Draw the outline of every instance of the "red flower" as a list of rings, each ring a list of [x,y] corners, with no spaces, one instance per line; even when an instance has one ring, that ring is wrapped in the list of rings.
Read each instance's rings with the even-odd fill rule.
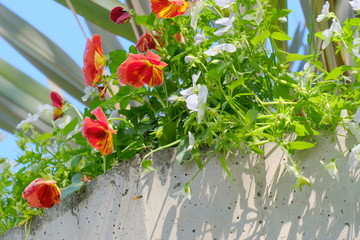
[[[98,35],[93,35],[92,40],[88,39],[86,45],[83,58],[84,66],[82,70],[85,78],[85,83],[90,86],[94,87],[102,80],[101,78],[106,62],[106,60],[103,54],[103,51],[101,43],[101,37]]]
[[[158,18],[170,18],[184,14],[189,6],[187,2],[183,0],[150,0],[151,4],[152,12],[155,13]]]
[[[113,143],[112,134],[116,134],[116,131],[110,128],[108,121],[105,115],[100,107],[98,107],[91,112],[91,113],[96,116],[97,120],[93,120],[88,117],[85,118],[83,126],[82,131],[83,136],[88,140],[89,144],[100,151],[102,155],[107,155],[113,153]]]
[[[161,57],[150,51],[147,51],[145,57],[142,53],[136,54],[130,54],[127,60],[120,65],[117,71],[119,81],[121,85],[129,84],[134,87],[138,88],[146,84],[150,87],[162,84],[163,78],[163,73],[162,68],[168,65],[161,61]]]
[[[145,52],[148,50],[154,49],[157,50],[157,47],[153,37],[149,31],[146,31],[140,38],[137,43],[136,45],[136,49],[141,52]],[[154,36],[158,42],[159,44],[161,41],[161,40],[159,36]]]
[[[53,121],[57,120],[57,119],[62,117],[64,113],[62,109],[63,105],[63,100],[60,95],[56,92],[52,91],[50,95],[52,102],[52,104],[55,108],[53,112]]]
[[[116,7],[112,9],[110,13],[110,20],[117,24],[124,24],[130,21],[130,16],[129,12],[125,11],[122,7]]]
[[[55,204],[60,203],[60,198],[61,194],[59,189],[56,184],[56,180],[44,180],[41,178],[37,178],[39,179],[36,179],[28,185],[25,189],[22,194],[22,197],[29,203],[30,207],[46,208],[50,208],[54,206]]]

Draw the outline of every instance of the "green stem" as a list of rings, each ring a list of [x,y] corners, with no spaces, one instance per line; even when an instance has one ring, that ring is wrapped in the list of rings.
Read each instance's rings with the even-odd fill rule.
[[[146,158],[150,156],[152,154],[160,150],[168,148],[177,144],[181,142],[179,141],[182,141],[182,139],[179,139],[171,143],[160,147],[156,149],[151,151],[143,157],[142,161],[146,160]]]
[[[68,105],[73,108],[79,116],[82,121],[83,119],[83,117],[79,111],[74,105],[70,104]]]

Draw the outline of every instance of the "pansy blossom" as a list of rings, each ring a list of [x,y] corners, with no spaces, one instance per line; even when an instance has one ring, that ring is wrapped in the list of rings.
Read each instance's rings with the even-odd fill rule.
[[[100,81],[102,80],[102,76],[106,62],[106,60],[103,54],[103,50],[100,35],[93,35],[92,40],[88,39],[86,45],[83,58],[84,66],[82,70],[84,75],[85,81],[85,83],[89,86],[93,87],[97,86]]]
[[[128,84],[137,88],[147,85],[150,87],[161,85],[163,81],[163,67],[167,66],[167,64],[161,61],[161,57],[151,51],[147,51],[145,55],[141,53],[137,54],[130,54],[126,61],[121,64],[118,69],[117,72],[119,82],[122,86]]]
[[[82,135],[88,140],[89,144],[100,151],[102,155],[106,155],[110,154],[114,151],[112,134],[117,134],[117,132],[112,129],[109,125],[108,121],[104,113],[100,107],[96,107],[91,113],[96,116],[96,121],[88,117],[85,117],[83,126],[82,131]]]
[[[52,105],[55,107],[53,111],[53,121],[57,120],[57,119],[62,117],[64,113],[62,107],[63,109],[63,100],[61,96],[56,92],[52,91],[50,95],[52,101]]]
[[[188,3],[186,1],[182,0],[150,0],[152,12],[155,13],[158,18],[170,18],[175,17],[181,15],[183,15],[189,7]]]
[[[153,35],[148,31],[146,31],[139,39],[136,45],[136,49],[141,52],[145,52],[149,50],[153,49],[157,50],[157,46],[155,41],[154,38],[156,38],[156,40],[159,44],[160,42],[160,37],[155,35]]]
[[[129,22],[130,20],[130,13],[123,9],[123,8],[119,6],[114,8],[110,11],[110,20],[117,24],[124,24]]]
[[[60,198],[61,194],[55,180],[45,180],[41,178],[37,178],[26,187],[22,194],[22,197],[29,203],[30,207],[46,208],[50,208],[54,206],[55,204],[60,203]]]

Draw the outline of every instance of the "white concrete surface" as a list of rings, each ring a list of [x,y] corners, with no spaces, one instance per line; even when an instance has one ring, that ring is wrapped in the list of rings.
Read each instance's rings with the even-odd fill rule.
[[[90,183],[78,193],[74,194],[57,206],[46,211],[44,215],[34,219],[28,234],[28,240],[114,240],[178,239],[185,240],[200,239],[204,240],[259,239],[271,240],[276,239],[360,239],[360,197],[359,171],[349,174],[347,155],[337,161],[340,173],[340,181],[333,180],[320,164],[320,160],[329,160],[348,148],[352,147],[353,143],[341,137],[335,138],[333,142],[331,137],[323,139],[315,149],[301,152],[294,157],[302,159],[301,167],[305,176],[311,176],[312,187],[305,186],[301,192],[297,189],[291,189],[295,182],[295,178],[290,173],[285,171],[282,163],[288,158],[277,148],[267,145],[266,156],[237,154],[228,161],[235,180],[232,184],[223,172],[218,160],[214,158],[192,184],[193,198],[189,200],[175,194],[195,173],[197,169],[195,164],[180,166],[174,161],[175,154],[173,149],[161,151],[154,155],[154,161],[159,170],[144,176],[139,177],[139,159],[119,165]],[[0,240],[18,240],[27,238],[23,228],[16,228],[5,233]],[[131,199],[141,194],[142,198],[134,200]]]

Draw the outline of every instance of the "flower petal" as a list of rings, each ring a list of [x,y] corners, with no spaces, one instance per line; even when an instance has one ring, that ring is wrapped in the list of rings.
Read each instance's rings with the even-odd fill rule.
[[[130,16],[129,12],[128,12],[121,7],[120,6],[113,8],[110,12],[110,20],[117,24],[124,24],[130,21]]]
[[[29,203],[30,207],[49,208],[53,207],[55,204],[60,203],[60,196],[61,194],[59,189],[56,184],[56,181],[52,180],[44,180],[41,178],[37,178],[39,179],[36,179],[28,185],[25,189],[22,194],[22,197]]]
[[[187,2],[183,0],[150,0],[151,4],[152,12],[155,13],[158,18],[170,18],[184,14],[189,6]]]

